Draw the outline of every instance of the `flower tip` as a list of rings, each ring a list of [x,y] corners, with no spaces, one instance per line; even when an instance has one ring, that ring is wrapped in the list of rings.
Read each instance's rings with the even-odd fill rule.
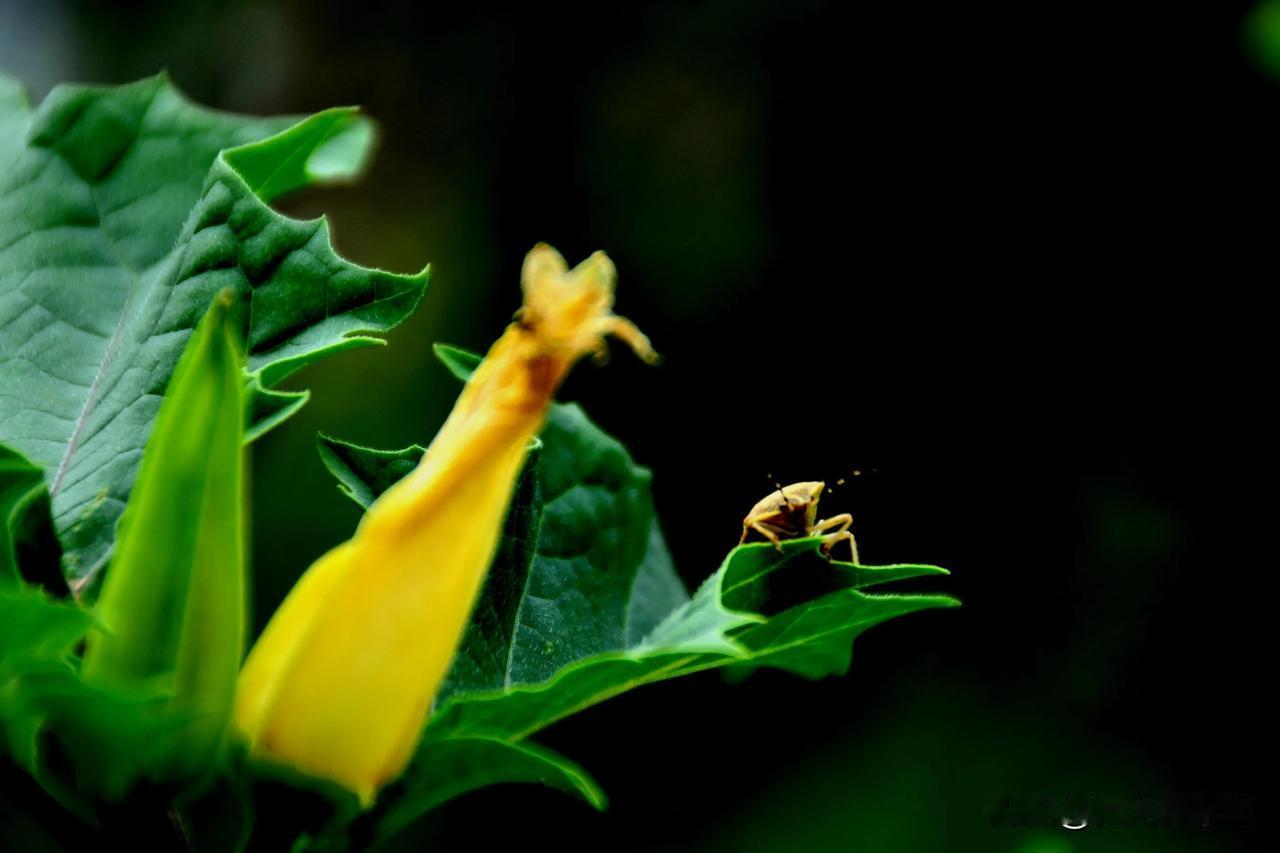
[[[521,276],[522,286],[527,296],[530,292],[536,292],[547,280],[559,278],[567,272],[567,265],[562,255],[547,243],[540,242],[529,251],[524,259]]]
[[[606,359],[603,338],[611,334],[623,341],[647,364],[657,364],[660,360],[647,337],[630,321],[612,313],[617,274],[615,265],[605,252],[597,250],[570,271],[559,253],[546,243],[537,243],[526,257],[522,273],[524,304],[517,316],[518,324],[533,336],[545,351],[558,353],[569,362],[583,354],[593,353],[598,361]]]

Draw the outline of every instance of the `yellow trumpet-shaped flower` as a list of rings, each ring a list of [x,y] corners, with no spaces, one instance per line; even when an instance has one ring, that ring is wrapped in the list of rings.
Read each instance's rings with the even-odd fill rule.
[[[369,805],[383,784],[399,775],[411,757],[439,685],[447,673],[497,544],[503,521],[529,442],[540,431],[551,396],[575,361],[588,352],[601,352],[605,334],[617,335],[647,361],[656,359],[647,339],[632,323],[611,313],[616,270],[606,255],[598,251],[571,271],[555,249],[540,243],[526,257],[522,273],[524,305],[472,376],[417,468],[385,493],[369,509],[351,540],[326,553],[307,571],[273,617],[247,659],[238,684],[234,721],[252,756],[340,784]]]

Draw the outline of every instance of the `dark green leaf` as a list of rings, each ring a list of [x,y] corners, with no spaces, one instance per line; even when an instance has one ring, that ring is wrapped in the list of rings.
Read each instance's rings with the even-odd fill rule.
[[[40,534],[40,522],[48,522],[46,491],[40,469],[11,449],[0,445],[0,753],[8,753],[18,764],[32,771],[38,764],[38,738],[46,713],[40,701],[48,689],[62,690],[75,682],[70,656],[73,646],[81,640],[90,624],[89,614],[72,602],[60,600],[23,580],[31,561],[23,556],[39,557],[39,543],[52,537],[46,526]],[[24,556],[26,545],[36,553]]]
[[[253,824],[253,812],[248,782],[242,777],[228,774],[218,776],[208,788],[200,792],[198,796],[174,804],[171,814],[187,845],[187,853],[232,853],[246,849]]]
[[[339,480],[339,489],[366,510],[376,497],[415,468],[425,451],[423,447],[416,445],[397,451],[376,450],[348,443],[322,434],[318,437],[317,448],[326,467]]]
[[[513,741],[522,739],[562,718],[639,685],[711,668],[733,665],[767,665],[810,677],[844,673],[849,666],[851,641],[864,630],[896,616],[924,609],[955,606],[955,600],[944,595],[865,594],[854,587],[871,585],[879,572],[886,581],[946,573],[933,566],[834,567],[820,555],[818,539],[785,541],[782,554],[766,543],[738,546],[688,603],[677,609],[641,642],[614,652],[587,656],[561,668],[547,681],[494,691],[478,691],[455,695],[441,704],[426,731],[426,741],[459,737],[488,737]],[[854,574],[845,587],[767,616],[776,609],[768,591],[770,575],[782,570],[820,575],[844,569]],[[729,601],[760,601],[760,610],[735,610]]]
[[[188,102],[163,76],[120,87],[58,86],[34,112],[12,80],[0,77],[0,382],[5,408],[0,437],[45,469],[68,576],[81,579],[105,561],[159,402],[183,344],[215,292],[229,287],[243,298],[238,321],[248,346],[253,438],[297,410],[305,395],[271,390],[283,377],[326,354],[381,342],[365,333],[388,330],[413,311],[426,285],[426,272],[407,277],[355,266],[333,253],[324,220],[295,221],[270,209],[270,199],[308,184],[352,177],[361,169],[372,135],[371,125],[349,109],[329,110],[306,119],[245,117],[206,110]]]
[[[439,695],[441,699],[460,691],[495,689],[545,680],[563,665],[595,653],[624,648],[635,643],[689,597],[676,575],[655,518],[647,470],[636,465],[621,445],[589,421],[578,406],[555,404],[540,437],[541,449],[532,453],[513,500],[494,567],[487,579],[453,667]],[[364,506],[414,467],[424,450],[416,446],[399,451],[374,451],[321,436],[321,456],[338,479],[342,490]]]
[[[22,583],[11,587],[0,589],[0,753],[8,753],[15,762],[37,777],[46,789],[68,803],[74,799],[70,790],[45,778],[41,733],[45,730],[50,712],[50,701],[79,691],[79,681],[72,657],[73,648],[83,638],[91,623],[89,614],[72,602],[53,598],[40,589]]]
[[[481,361],[481,356],[448,344],[436,343],[433,347],[433,352],[455,378],[463,382],[467,381]]]
[[[506,783],[539,783],[578,797],[597,810],[603,810],[607,804],[607,797],[592,778],[578,765],[546,748],[530,743],[515,743],[486,739],[461,739],[428,744],[419,754],[418,761],[431,768],[431,772],[410,774],[384,797],[390,806],[378,813],[374,833],[375,843],[389,838],[432,809],[458,796],[485,786]]]
[[[67,591],[58,568],[60,548],[53,530],[48,496],[42,470],[13,449],[0,444],[0,587],[11,587],[23,579],[63,593]]]

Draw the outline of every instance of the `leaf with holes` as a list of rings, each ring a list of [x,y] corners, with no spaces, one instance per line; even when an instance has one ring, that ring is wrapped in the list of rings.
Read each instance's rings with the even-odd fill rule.
[[[427,273],[400,275],[359,267],[333,253],[325,220],[291,220],[270,209],[270,200],[311,184],[351,178],[360,171],[372,142],[372,125],[351,109],[328,110],[305,119],[243,117],[194,106],[162,76],[119,87],[61,86],[33,111],[17,83],[0,75],[0,431],[0,438],[44,469],[68,578],[81,582],[104,563],[164,389],[186,340],[216,292],[228,287],[240,295],[237,319],[248,345],[251,438],[276,425],[305,402],[306,393],[271,390],[288,374],[332,352],[382,343],[367,333],[389,330],[413,311],[425,290]]]

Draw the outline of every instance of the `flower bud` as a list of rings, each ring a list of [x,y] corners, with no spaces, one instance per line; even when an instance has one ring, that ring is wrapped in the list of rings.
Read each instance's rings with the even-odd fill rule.
[[[79,747],[100,755],[80,775],[102,774],[93,786],[109,797],[123,796],[141,776],[157,782],[188,781],[203,776],[216,762],[226,741],[243,641],[245,603],[242,516],[243,381],[239,345],[230,313],[234,297],[229,291],[218,296],[189,341],[171,379],[145,450],[120,528],[87,640],[81,674],[84,685],[104,697],[97,714],[86,704],[79,716],[101,718],[108,706],[147,718],[119,720],[117,726],[142,735],[152,730],[146,751],[126,746],[117,738],[91,735],[97,725],[108,734],[114,726],[101,719],[67,724]]]
[[[367,511],[352,539],[322,556],[304,575],[274,615],[241,671],[234,722],[255,758],[340,784],[369,805],[381,787],[403,770],[413,752],[440,684],[447,674],[496,547],[507,508],[529,444],[541,428],[551,397],[573,363],[585,353],[602,351],[605,334],[617,334],[647,360],[655,359],[647,339],[631,323],[611,313],[615,273],[612,263],[599,251],[571,271],[556,251],[541,243],[528,254],[523,269],[524,306],[478,367],[416,469],[383,494]]]

